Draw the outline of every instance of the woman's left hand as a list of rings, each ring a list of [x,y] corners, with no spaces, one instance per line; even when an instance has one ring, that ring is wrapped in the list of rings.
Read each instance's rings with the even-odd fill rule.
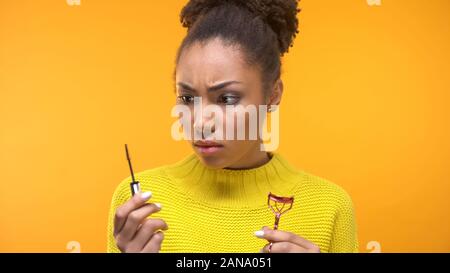
[[[267,227],[263,227],[263,229],[259,231],[255,232],[255,236],[259,238],[268,240],[268,241],[272,242],[271,253],[320,253],[320,248],[313,243],[293,233],[279,230],[273,230]],[[268,253],[270,242],[263,247],[261,252]]]

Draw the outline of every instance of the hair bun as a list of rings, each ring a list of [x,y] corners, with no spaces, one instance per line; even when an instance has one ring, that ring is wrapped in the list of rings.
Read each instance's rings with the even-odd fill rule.
[[[183,26],[189,29],[195,22],[199,16],[207,12],[213,8],[219,6],[226,4],[233,4],[248,9],[255,17],[259,17],[274,31],[277,36],[279,46],[280,54],[286,53],[292,45],[298,31],[298,24],[297,13],[301,12],[298,6],[298,0],[190,0],[188,5],[184,7],[180,15],[180,19]],[[184,15],[189,14],[189,16]]]

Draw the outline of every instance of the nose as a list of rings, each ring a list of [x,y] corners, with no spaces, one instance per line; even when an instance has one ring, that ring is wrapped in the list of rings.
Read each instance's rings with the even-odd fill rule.
[[[202,100],[200,96],[200,104],[199,102],[196,108],[194,104],[194,116],[193,114],[194,120],[193,124],[194,134],[194,139],[207,139],[212,136],[215,132],[216,128],[215,127],[214,116],[209,114],[204,110],[208,105],[207,100]]]

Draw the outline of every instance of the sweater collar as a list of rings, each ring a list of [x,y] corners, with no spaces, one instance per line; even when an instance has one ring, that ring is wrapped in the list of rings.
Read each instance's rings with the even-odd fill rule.
[[[196,155],[192,154],[167,169],[168,173],[176,180],[178,185],[182,188],[182,192],[192,199],[193,202],[202,202],[205,206],[209,204],[213,206],[241,208],[246,207],[266,207],[268,193],[284,196],[293,196],[295,189],[298,185],[300,172],[296,170],[278,153],[271,153],[271,159],[263,165],[255,168],[238,170],[226,169],[215,169],[204,165]]]

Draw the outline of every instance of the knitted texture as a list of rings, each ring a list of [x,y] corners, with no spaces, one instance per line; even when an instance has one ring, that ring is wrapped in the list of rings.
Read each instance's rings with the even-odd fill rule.
[[[353,205],[350,197],[342,188],[324,179],[294,168],[279,153],[274,153],[270,161],[259,167],[245,170],[213,169],[205,166],[194,153],[174,164],[143,171],[135,174],[135,178],[140,182],[141,191],[150,191],[154,194],[148,202],[158,202],[163,205],[162,210],[148,217],[164,219],[170,228],[165,233],[160,252],[228,252],[257,253],[268,241],[254,237],[254,231],[259,230],[264,226],[273,227],[275,217],[273,212],[267,207],[267,197],[269,192],[281,196],[294,196],[294,203],[292,209],[280,217],[279,230],[291,232],[311,241],[320,247],[321,252],[358,252],[357,236]],[[120,252],[115,243],[113,235],[113,224],[116,208],[131,198],[130,187],[131,177],[127,177],[118,186],[113,195],[109,215],[107,235],[107,252]]]

